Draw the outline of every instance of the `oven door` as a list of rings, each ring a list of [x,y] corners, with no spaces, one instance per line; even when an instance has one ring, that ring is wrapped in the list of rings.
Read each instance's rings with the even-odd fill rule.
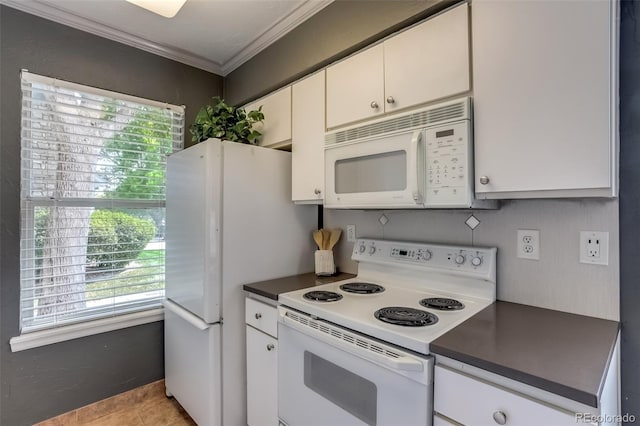
[[[404,425],[432,425],[433,358],[421,357],[346,330],[329,323],[280,307],[278,330],[279,349],[278,364],[278,413],[281,423],[289,426]]]
[[[423,129],[414,131],[325,146],[325,180],[326,188],[325,207],[332,208],[424,208],[425,157]]]

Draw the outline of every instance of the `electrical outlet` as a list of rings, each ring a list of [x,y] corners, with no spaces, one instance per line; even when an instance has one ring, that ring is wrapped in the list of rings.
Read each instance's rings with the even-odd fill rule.
[[[540,256],[540,235],[539,230],[517,230],[517,257],[530,260],[539,260]]]
[[[579,259],[580,263],[604,265],[608,265],[609,233],[607,232],[591,231],[580,231],[580,244],[579,249],[580,257]]]
[[[356,242],[356,226],[354,225],[347,225],[347,241],[350,242]]]

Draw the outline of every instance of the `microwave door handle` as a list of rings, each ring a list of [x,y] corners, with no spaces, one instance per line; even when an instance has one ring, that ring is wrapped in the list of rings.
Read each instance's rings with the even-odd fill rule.
[[[419,153],[419,147],[422,142],[423,133],[421,130],[417,130],[412,134],[412,138],[410,144],[410,148],[408,153],[409,157],[407,162],[408,166],[408,182],[414,186],[410,188],[413,199],[417,205],[423,203],[423,195],[420,190],[421,186],[419,179],[420,177],[418,170],[421,165],[418,153]]]

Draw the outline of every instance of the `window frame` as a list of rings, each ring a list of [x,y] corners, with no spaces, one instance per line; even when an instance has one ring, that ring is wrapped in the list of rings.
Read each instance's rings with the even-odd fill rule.
[[[12,352],[118,329],[162,320],[164,317],[162,303],[163,296],[159,298],[151,298],[146,302],[140,302],[145,307],[133,311],[128,306],[119,308],[113,304],[82,309],[77,317],[58,323],[52,322],[47,325],[31,325],[24,331],[23,303],[24,295],[23,284],[25,271],[36,271],[36,209],[40,207],[88,207],[96,209],[108,207],[109,209],[128,208],[166,208],[166,199],[134,199],[75,198],[54,199],[44,196],[38,197],[32,196],[28,189],[21,188],[20,198],[21,212],[20,281],[20,335],[10,339]],[[20,77],[21,85],[39,83],[87,94],[107,97],[117,101],[132,102],[140,105],[170,110],[173,114],[171,119],[180,121],[178,125],[173,120],[171,127],[173,138],[171,149],[173,153],[184,148],[184,117],[185,107],[159,102],[34,74],[22,70]],[[33,161],[32,157],[26,158],[21,158],[21,181],[31,181],[33,168],[23,169],[25,161]],[[24,104],[24,96],[21,108],[21,121],[28,120],[28,111],[24,108],[31,108],[31,104]],[[24,129],[21,133],[21,149],[25,150]],[[107,310],[105,314],[95,318],[92,314]],[[32,285],[35,296],[36,288]]]

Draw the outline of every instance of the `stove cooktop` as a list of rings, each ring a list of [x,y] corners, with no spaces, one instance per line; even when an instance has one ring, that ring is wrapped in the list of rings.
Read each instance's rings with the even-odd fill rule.
[[[352,258],[359,262],[359,274],[354,278],[279,295],[279,304],[366,335],[424,354],[429,354],[429,343],[491,304],[495,301],[495,264],[496,248],[478,248],[360,239],[355,243]],[[328,292],[333,295],[330,302],[312,300],[304,295],[310,292]]]
[[[351,280],[347,280],[313,287],[313,291],[327,291],[342,296],[339,300],[329,303],[309,300],[303,296],[311,290],[305,289],[279,295],[279,303],[297,310],[379,339],[425,354],[429,354],[429,342],[433,340],[452,328],[491,304],[494,301],[441,293],[433,293],[427,290],[420,290],[396,287],[381,283],[377,284],[384,287],[386,291],[370,294],[349,293],[341,289],[342,285],[348,284]],[[376,312],[389,307],[396,307],[425,312],[429,318],[436,317],[435,321],[429,320],[422,326],[405,326],[376,318]],[[465,306],[462,310],[442,310],[425,307],[419,303],[422,299],[442,297],[455,299]],[[357,278],[352,280],[358,282]]]

